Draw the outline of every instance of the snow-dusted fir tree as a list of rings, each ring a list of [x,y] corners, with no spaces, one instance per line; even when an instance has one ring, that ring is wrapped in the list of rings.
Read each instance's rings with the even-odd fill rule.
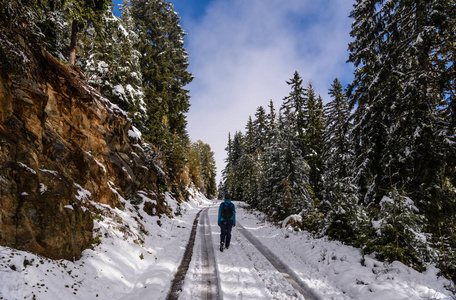
[[[238,170],[242,173],[243,188],[245,200],[254,207],[257,207],[260,201],[261,177],[264,169],[262,157],[267,142],[267,118],[265,110],[262,106],[257,108],[255,115],[255,120],[250,119],[246,127],[246,131],[244,143],[245,145],[245,150],[239,162],[239,166]]]
[[[103,96],[111,101],[127,112],[134,122],[134,124],[144,132],[144,125],[146,117],[146,109],[144,101],[144,94],[142,88],[142,76],[139,64],[140,53],[133,47],[137,41],[138,37],[134,31],[129,11],[130,10],[128,4],[124,3],[122,7],[123,21],[115,16],[112,11],[112,6],[109,6],[96,26],[89,27],[83,39],[85,43],[84,49],[85,53],[79,57],[79,64],[88,78],[91,85],[100,90]]]
[[[302,150],[304,158],[310,166],[309,181],[310,185],[314,193],[316,199],[322,199],[324,165],[323,156],[323,145],[324,123],[324,116],[322,99],[319,95],[317,98],[316,92],[310,82],[306,90],[306,94],[303,110],[304,122],[305,130],[303,142],[304,142]]]
[[[353,168],[362,197],[365,203],[377,208],[390,185],[389,170],[391,170],[392,184],[401,187],[402,193],[412,198],[420,213],[433,222],[427,222],[426,230],[438,235],[439,224],[446,223],[450,229],[455,223],[455,171],[456,163],[455,132],[448,117],[451,111],[452,99],[451,92],[455,76],[453,64],[449,62],[455,51],[448,46],[448,41],[454,40],[454,16],[455,6],[453,2],[440,0],[422,1],[412,1],[394,0],[390,1],[372,0],[363,0],[356,3],[350,17],[354,18],[351,34],[354,40],[349,46],[351,52],[349,60],[358,67],[355,73],[355,78],[349,89],[350,105],[354,109],[352,139],[355,151],[356,160]],[[453,234],[449,231],[443,234]]]
[[[350,45],[350,60],[355,63],[355,66],[361,66],[355,75],[355,79],[348,89],[351,104],[351,108],[357,107],[352,117],[354,125],[351,135],[355,156],[354,168],[352,169],[363,201],[367,204],[382,196],[377,194],[378,173],[383,172],[385,168],[381,168],[379,151],[385,147],[386,130],[380,120],[375,120],[374,117],[381,118],[379,108],[385,107],[385,109],[392,106],[383,104],[378,100],[373,99],[382,96],[379,91],[374,89],[370,84],[381,82],[380,78],[376,78],[376,62],[371,62],[376,56],[376,43],[375,39],[378,34],[377,29],[380,24],[374,24],[372,17],[377,16],[376,9],[377,0],[370,0],[366,1],[358,1],[350,16],[355,19],[352,25],[352,30],[351,35],[357,38]]]
[[[66,2],[60,1],[31,1],[12,0],[8,1],[1,1],[0,6],[0,11],[2,15],[2,20],[5,26],[10,29],[14,27],[24,31],[38,44],[42,46],[54,56],[65,62],[68,62],[69,47],[70,27],[68,22],[69,18],[66,14],[65,7]],[[1,47],[8,47],[12,52],[14,48],[6,43],[4,38]],[[12,67],[14,68],[15,62],[10,61]]]
[[[253,125],[252,129],[254,133],[254,138],[253,142],[255,151],[259,154],[263,152],[266,144],[267,138],[267,116],[266,111],[263,106],[261,106],[257,108],[255,115],[255,120],[254,120],[252,125]]]
[[[378,216],[372,221],[374,229],[376,230],[376,235],[370,242],[373,246],[371,250],[380,252],[384,259],[390,261],[397,260],[402,261],[418,269],[422,269],[424,265],[432,259],[437,261],[439,252],[431,248],[431,235],[425,232],[425,218],[416,206],[413,200],[406,196],[401,194],[394,188],[388,194],[384,196],[380,202],[380,210]]]
[[[240,187],[239,190],[242,191],[242,194],[235,193],[241,198],[235,200],[242,200],[248,203],[253,207],[258,207],[259,201],[260,200],[259,193],[259,183],[260,177],[262,170],[261,161],[256,157],[255,153],[250,153],[244,152],[240,158],[236,165],[236,177],[239,182]]]
[[[257,181],[259,170],[258,165],[258,161],[256,156],[257,150],[255,145],[256,135],[254,128],[254,123],[250,115],[249,117],[245,134],[243,138],[241,155],[236,162],[235,167],[236,177],[241,191],[243,191],[241,196],[238,193],[238,197],[242,197],[242,200],[254,206],[256,205],[258,198],[258,186]]]
[[[226,166],[222,174],[225,192],[230,193],[231,197],[239,201],[245,201],[244,194],[243,186],[244,166],[240,163],[243,156],[245,152],[244,135],[239,131],[235,133],[232,139],[230,134],[229,137],[228,145],[226,149],[227,153]]]
[[[120,55],[123,59],[119,63],[118,70],[119,84],[113,88],[115,89],[121,98],[125,98],[130,105],[129,113],[134,123],[141,131],[146,132],[145,123],[147,119],[146,106],[144,99],[143,78],[140,63],[140,59],[142,55],[135,47],[139,41],[139,36],[134,30],[135,25],[131,15],[131,8],[129,5],[129,0],[124,0],[121,6],[122,22],[120,29],[121,32],[119,48],[121,51]]]
[[[202,147],[201,153],[202,167],[202,177],[204,181],[204,185],[206,193],[206,197],[210,199],[215,198],[217,194],[216,173],[216,169],[215,154],[212,150],[209,144],[204,143]]]
[[[281,114],[283,119],[287,124],[288,129],[294,132],[297,145],[302,153],[304,153],[306,146],[305,142],[306,122],[306,118],[304,110],[306,100],[305,99],[306,90],[303,88],[302,83],[303,80],[296,70],[292,78],[286,82],[290,87],[290,94],[283,99],[283,103],[280,109]]]
[[[251,116],[249,116],[247,124],[245,128],[246,129],[244,139],[244,152],[247,154],[253,154],[255,151],[255,134],[253,126],[253,121]]]
[[[223,194],[222,196],[223,198],[225,193],[229,193],[232,185],[233,177],[233,170],[232,149],[232,142],[231,133],[229,133],[228,136],[228,140],[227,145],[225,149],[227,156],[224,161],[225,163],[225,167],[222,171],[221,182],[222,183],[219,187],[219,195],[222,190]]]
[[[145,90],[145,99],[148,115],[147,126],[149,130],[147,137],[155,146],[167,148],[167,143],[175,132],[185,140],[186,130],[186,121],[185,114],[189,108],[189,97],[188,92],[184,87],[193,79],[191,73],[187,72],[188,64],[188,55],[184,47],[186,34],[180,25],[180,18],[174,10],[173,5],[163,0],[144,1],[140,0],[131,0],[131,14],[135,23],[135,29],[140,38],[136,48],[142,53],[140,62],[143,79],[143,86]]]
[[[337,78],[335,78],[329,90],[329,95],[333,99],[324,106],[325,120],[325,127],[326,129],[324,137],[325,143],[325,159],[327,163],[326,178],[330,177],[337,178],[346,178],[349,172],[348,172],[351,161],[349,140],[348,136],[350,127],[349,121],[350,113],[347,100],[340,82]]]
[[[231,152],[232,150],[233,173],[233,177],[231,191],[231,195],[234,199],[238,199],[242,201],[245,199],[244,192],[244,185],[243,181],[244,173],[244,167],[241,162],[241,160],[244,155],[246,147],[244,142],[246,137],[239,131],[234,134]]]
[[[81,33],[84,37],[86,30],[92,27],[97,28],[101,26],[100,21],[102,21],[107,9],[112,6],[112,2],[108,0],[91,1],[83,0],[69,0],[64,2],[65,15],[70,25],[69,32],[71,32],[70,37],[68,60],[68,64],[71,66],[75,65],[77,58],[78,43],[80,39],[79,34]],[[85,49],[81,49],[81,54],[85,53]]]
[[[90,24],[80,37],[83,51],[78,57],[77,63],[82,69],[88,78],[91,85],[100,91],[106,98],[110,99],[112,95],[113,82],[116,76],[117,63],[116,56],[120,52],[116,49],[117,43],[118,29],[121,21],[112,14],[112,5],[105,8],[106,9],[96,24]]]
[[[279,124],[274,126],[270,142],[263,155],[264,169],[261,185],[261,198],[262,202],[260,206],[263,210],[267,210],[276,220],[282,220],[292,214],[311,211],[312,207],[311,199],[309,194],[308,167],[302,156],[299,148],[294,137],[294,132],[289,129],[290,123],[290,119],[283,118],[279,115]]]
[[[453,5],[445,8],[445,1],[425,1],[413,3],[398,0],[385,2],[381,1],[359,1],[351,15],[355,19],[352,30],[352,35],[356,40],[350,44],[350,60],[360,67],[351,88],[350,100],[352,107],[357,107],[354,116],[354,138],[360,159],[357,166],[361,166],[359,176],[360,182],[377,182],[377,187],[371,186],[370,193],[366,191],[367,183],[363,184],[367,201],[380,200],[382,195],[378,190],[388,186],[388,167],[392,167],[394,181],[405,181],[411,192],[417,192],[417,197],[424,199],[430,197],[435,186],[441,186],[441,179],[447,168],[447,155],[453,156],[450,150],[455,136],[441,116],[448,106],[448,95],[444,93],[446,87],[450,87],[452,78],[440,78],[441,74],[448,73],[447,58],[452,54],[446,53],[436,54],[446,42],[450,35],[444,36],[440,33],[440,26],[448,16],[445,9],[454,9]]]
[[[266,129],[265,136],[266,136],[265,140],[265,144],[266,146],[269,144],[274,131],[277,124],[277,122],[276,117],[277,119],[276,111],[274,105],[274,103],[271,99],[268,106],[268,112],[266,118]]]
[[[354,238],[354,227],[358,218],[358,201],[356,192],[356,186],[353,185],[349,170],[353,157],[349,143],[349,121],[350,113],[345,95],[340,81],[336,78],[333,82],[329,91],[332,100],[324,107],[325,117],[324,154],[323,158],[325,162],[323,200],[321,208],[325,215],[325,221],[327,229],[327,234],[334,238],[341,240],[349,240]]]
[[[184,47],[186,34],[180,24],[180,17],[174,10],[174,5],[163,0],[153,0],[147,1],[131,0],[131,14],[135,24],[134,28],[139,37],[139,41],[135,48],[141,53],[140,62],[143,81],[144,97],[148,117],[145,126],[147,130],[145,138],[164,153],[166,169],[172,182],[180,186],[182,169],[185,164],[185,151],[179,151],[181,147],[186,148],[190,142],[186,128],[187,123],[185,114],[190,108],[188,91],[184,87],[194,79],[188,70],[188,55]]]

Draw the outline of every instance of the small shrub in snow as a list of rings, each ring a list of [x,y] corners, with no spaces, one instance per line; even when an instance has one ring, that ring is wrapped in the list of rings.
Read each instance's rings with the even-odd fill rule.
[[[375,231],[375,235],[373,239],[373,244],[370,248],[370,251],[374,251],[378,253],[378,257],[389,261],[398,260],[419,270],[423,270],[426,263],[430,261],[432,257],[436,255],[435,251],[431,249],[429,241],[430,235],[424,232],[424,216],[420,215],[418,209],[410,198],[400,194],[393,197],[390,192],[389,196],[384,196],[380,202],[380,210],[377,215],[372,221],[372,226]]]

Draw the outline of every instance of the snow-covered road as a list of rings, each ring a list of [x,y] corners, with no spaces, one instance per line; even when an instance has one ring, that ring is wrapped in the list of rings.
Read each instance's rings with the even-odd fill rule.
[[[217,251],[220,237],[220,231],[217,225],[217,218],[218,206],[208,208],[204,208],[199,222],[200,232],[195,241],[192,263],[185,280],[186,284],[178,299],[321,299],[299,276],[278,257],[266,247],[254,235],[254,229],[247,218],[242,220],[251,226],[245,227],[241,225],[242,221],[238,220],[238,226],[233,228],[231,246],[223,252]],[[238,207],[238,218],[243,215],[242,207]]]
[[[103,207],[95,221],[94,233],[101,242],[92,249],[85,250],[81,259],[76,261],[54,261],[26,252],[0,246],[0,299],[75,300],[81,299],[124,300],[163,300],[170,296],[170,291],[177,292],[170,299],[328,299],[336,300],[355,299],[403,300],[418,299],[455,299],[449,289],[454,289],[453,283],[437,275],[439,270],[430,265],[422,274],[398,262],[389,264],[378,261],[372,256],[362,256],[360,249],[323,238],[318,239],[306,232],[278,226],[267,221],[265,215],[249,208],[246,204],[235,202],[238,227],[233,227],[231,247],[223,252],[218,251],[220,230],[217,224],[218,201],[209,201],[201,196],[180,206],[170,198],[166,199],[176,215],[173,219],[147,215],[126,202],[124,210]],[[177,285],[173,282],[183,263],[187,264]],[[191,254],[189,261],[182,260],[186,251]]]
[[[301,280],[296,274],[273,253],[266,247],[256,238],[244,227],[240,224],[238,224],[240,231],[243,235],[276,269],[292,286],[295,289],[306,299],[320,299],[320,297],[308,287],[308,285]]]
[[[431,274],[436,270],[431,268],[427,274],[421,274],[397,262],[390,264],[383,264],[370,257],[365,257],[365,265],[361,265],[361,255],[358,249],[322,239],[316,240],[308,233],[295,231],[285,228],[278,228],[265,221],[262,214],[248,209],[243,203],[237,203],[237,220],[238,226],[233,228],[230,248],[221,253],[218,249],[220,236],[220,230],[217,224],[218,203],[203,210],[200,222],[200,232],[195,241],[193,256],[179,299],[183,300],[192,299],[383,299],[446,299],[445,295],[433,288],[439,285]]]

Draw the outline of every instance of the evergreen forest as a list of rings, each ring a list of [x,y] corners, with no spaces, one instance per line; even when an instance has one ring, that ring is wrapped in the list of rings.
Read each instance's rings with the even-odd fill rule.
[[[306,84],[297,71],[287,82],[290,91],[278,106],[271,100],[267,107],[260,106],[248,120],[244,132],[239,131],[228,136],[226,165],[219,188],[220,194],[229,192],[233,199],[244,201],[267,214],[273,221],[311,232],[318,237],[325,236],[361,248],[364,255],[373,255],[385,261],[398,260],[421,271],[430,263],[438,265],[445,276],[456,279],[456,123],[455,108],[456,6],[454,1],[356,0],[350,16],[353,20],[348,61],[356,66],[353,82],[344,87],[336,77],[328,86],[329,101],[325,104],[310,83]]]
[[[186,128],[187,123],[185,114],[189,111],[189,91],[184,88],[194,78],[188,70],[188,55],[184,47],[185,33],[180,25],[180,18],[171,3],[160,0],[144,1],[140,0],[124,1],[121,7],[121,17],[116,17],[113,12],[113,4],[111,0],[14,0],[0,2],[0,10],[3,17],[0,21],[0,49],[3,57],[16,57],[21,62],[21,41],[14,45],[6,42],[24,36],[35,45],[41,47],[85,77],[90,86],[99,91],[103,97],[115,104],[127,114],[133,125],[140,133],[145,142],[149,143],[154,153],[153,158],[162,166],[166,178],[162,182],[162,191],[170,191],[176,198],[187,199],[186,188],[192,184],[208,197],[213,198],[217,193],[215,178],[216,174],[214,154],[209,145],[201,141],[191,142]],[[16,67],[15,62],[2,59],[1,64],[13,71]]]

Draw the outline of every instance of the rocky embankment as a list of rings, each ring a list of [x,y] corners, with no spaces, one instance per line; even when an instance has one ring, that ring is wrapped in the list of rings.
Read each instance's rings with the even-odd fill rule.
[[[93,214],[100,205],[122,208],[125,201],[139,203],[145,201],[144,210],[150,214],[169,213],[160,188],[166,179],[154,154],[152,147],[141,142],[125,114],[88,85],[82,74],[57,60],[40,47],[32,47],[25,38],[0,31],[1,46],[0,53],[0,245],[33,252],[54,259],[79,259],[82,251],[92,245]]]

